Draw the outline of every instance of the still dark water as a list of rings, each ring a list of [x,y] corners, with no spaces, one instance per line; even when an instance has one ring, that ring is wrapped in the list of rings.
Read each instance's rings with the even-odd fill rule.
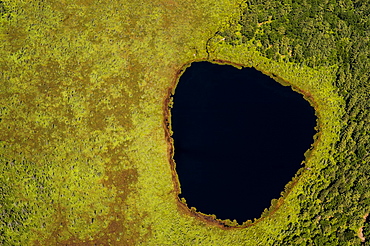
[[[313,142],[314,128],[316,124],[316,117],[313,109],[300,93],[295,92],[289,87],[284,87],[269,77],[252,68],[245,68],[241,70],[228,65],[218,65],[205,62],[198,62],[192,64],[181,77],[175,92],[172,112],[172,125],[174,144],[174,158],[181,187],[181,192],[180,196],[185,198],[189,207],[196,207],[198,211],[208,214],[214,214],[221,219],[235,219],[240,223],[250,219],[259,218],[264,209],[269,207],[273,198],[278,199],[285,186],[292,178],[301,166],[304,156],[304,152],[309,149]]]

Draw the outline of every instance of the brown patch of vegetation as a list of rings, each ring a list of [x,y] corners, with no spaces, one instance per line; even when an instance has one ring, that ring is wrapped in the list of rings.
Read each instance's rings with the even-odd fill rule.
[[[358,236],[358,237],[362,240],[360,241],[364,243],[366,240],[366,239],[363,233],[364,226],[360,227],[357,234]],[[369,213],[366,213],[363,217],[364,221],[366,222],[369,215]]]
[[[120,171],[107,171],[108,180],[102,180],[102,185],[112,188],[116,188],[117,194],[115,201],[111,204],[109,214],[105,220],[110,221],[107,227],[100,230],[98,234],[92,235],[90,240],[83,240],[79,238],[71,233],[68,240],[59,241],[58,238],[60,238],[62,233],[67,231],[66,225],[70,222],[65,217],[65,213],[62,208],[58,208],[59,221],[55,224],[60,224],[60,228],[56,229],[52,234],[50,238],[40,244],[37,240],[34,245],[104,245],[124,245],[126,246],[137,245],[142,237],[138,231],[130,230],[135,227],[136,221],[130,222],[125,218],[125,211],[128,205],[125,202],[128,196],[135,191],[134,186],[138,178],[138,174],[136,169],[128,169]],[[142,219],[138,213],[137,222]],[[149,233],[145,236],[150,236],[151,228],[148,228]],[[117,204],[119,204],[119,210],[115,209]],[[95,218],[90,218],[92,224]]]

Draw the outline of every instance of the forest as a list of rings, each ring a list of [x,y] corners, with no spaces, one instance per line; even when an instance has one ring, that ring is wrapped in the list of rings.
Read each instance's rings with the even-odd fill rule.
[[[159,0],[150,1],[44,0],[2,0],[0,7],[0,245],[276,245],[370,245],[370,97],[370,2],[363,0],[303,0],[264,0],[187,0],[183,1]],[[305,155],[304,165],[286,186],[280,198],[271,202],[260,217],[240,224],[229,220],[218,220],[216,215],[204,215],[186,206],[186,201],[178,198],[181,188],[173,159],[173,142],[171,138],[170,97],[181,74],[193,61],[207,61],[239,67],[254,67],[303,95],[315,109],[318,120],[315,142]]]
[[[303,220],[297,227],[291,228],[288,236],[280,242],[299,245],[303,242],[310,242],[316,245],[328,245],[333,242],[337,245],[341,245],[352,240],[356,236],[351,230],[351,226],[358,217],[357,213],[362,212],[365,217],[369,215],[370,201],[370,184],[368,180],[370,172],[369,138],[370,128],[370,33],[370,3],[365,1],[256,1],[251,0],[243,10],[243,14],[238,22],[233,25],[239,25],[241,35],[226,30],[218,34],[226,38],[228,44],[235,45],[245,42],[252,42],[265,57],[281,62],[289,62],[313,68],[336,66],[336,77],[334,83],[338,90],[339,95],[345,100],[345,113],[341,119],[344,125],[340,135],[340,139],[335,145],[334,163],[322,169],[322,173],[327,183],[326,188],[314,183],[306,197],[301,197],[302,212],[307,214],[309,220]],[[324,202],[319,206],[312,206],[307,201],[318,199]],[[362,231],[366,236],[370,229],[369,218]]]

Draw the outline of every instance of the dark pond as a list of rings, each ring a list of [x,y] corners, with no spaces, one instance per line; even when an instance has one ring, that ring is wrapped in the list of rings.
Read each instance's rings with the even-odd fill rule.
[[[289,182],[301,166],[305,151],[309,149],[313,142],[314,128],[316,124],[316,117],[313,109],[300,93],[295,92],[289,87],[284,87],[269,77],[252,68],[245,68],[240,70],[229,65],[218,65],[205,62],[198,62],[192,64],[181,77],[175,91],[172,113],[172,125],[174,144],[174,158],[182,192],[179,196],[185,198],[189,207],[196,207],[198,211],[208,214],[214,214],[221,219],[235,219],[240,223],[250,219],[259,218],[264,209],[269,207],[272,199],[280,197],[285,185]]]

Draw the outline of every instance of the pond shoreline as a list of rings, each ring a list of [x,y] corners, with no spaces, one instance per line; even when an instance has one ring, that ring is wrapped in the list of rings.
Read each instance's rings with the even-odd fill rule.
[[[281,206],[294,187],[305,173],[309,171],[309,168],[300,168],[290,182],[286,184],[282,195],[278,199],[274,199],[273,205],[269,207],[267,213],[263,212],[261,217],[253,221],[249,220],[239,224],[236,221],[217,219],[215,215],[204,214],[196,211],[196,207],[189,208],[185,201],[179,198],[179,194],[181,194],[180,184],[176,169],[176,164],[173,158],[174,156],[174,142],[172,137],[171,118],[171,109],[173,102],[173,98],[174,92],[181,76],[192,63],[197,62],[209,62],[213,64],[226,65],[231,65],[240,69],[246,67],[251,67],[241,64],[235,63],[225,60],[214,60],[201,59],[197,60],[193,60],[185,64],[175,73],[174,78],[167,92],[163,105],[163,123],[165,131],[165,136],[168,147],[168,156],[171,167],[172,177],[174,188],[174,194],[176,198],[179,211],[200,219],[205,223],[219,227],[226,230],[239,228],[240,229],[249,227],[255,225],[265,219],[272,216]],[[315,129],[317,130],[312,147],[306,151],[305,157],[305,161],[309,159],[313,150],[321,140],[321,129],[318,104],[310,93],[294,86],[289,82],[272,73],[260,70],[254,66],[255,69],[272,78],[277,82],[285,86],[290,86],[292,90],[302,94],[305,100],[309,102],[314,109],[317,117]]]

